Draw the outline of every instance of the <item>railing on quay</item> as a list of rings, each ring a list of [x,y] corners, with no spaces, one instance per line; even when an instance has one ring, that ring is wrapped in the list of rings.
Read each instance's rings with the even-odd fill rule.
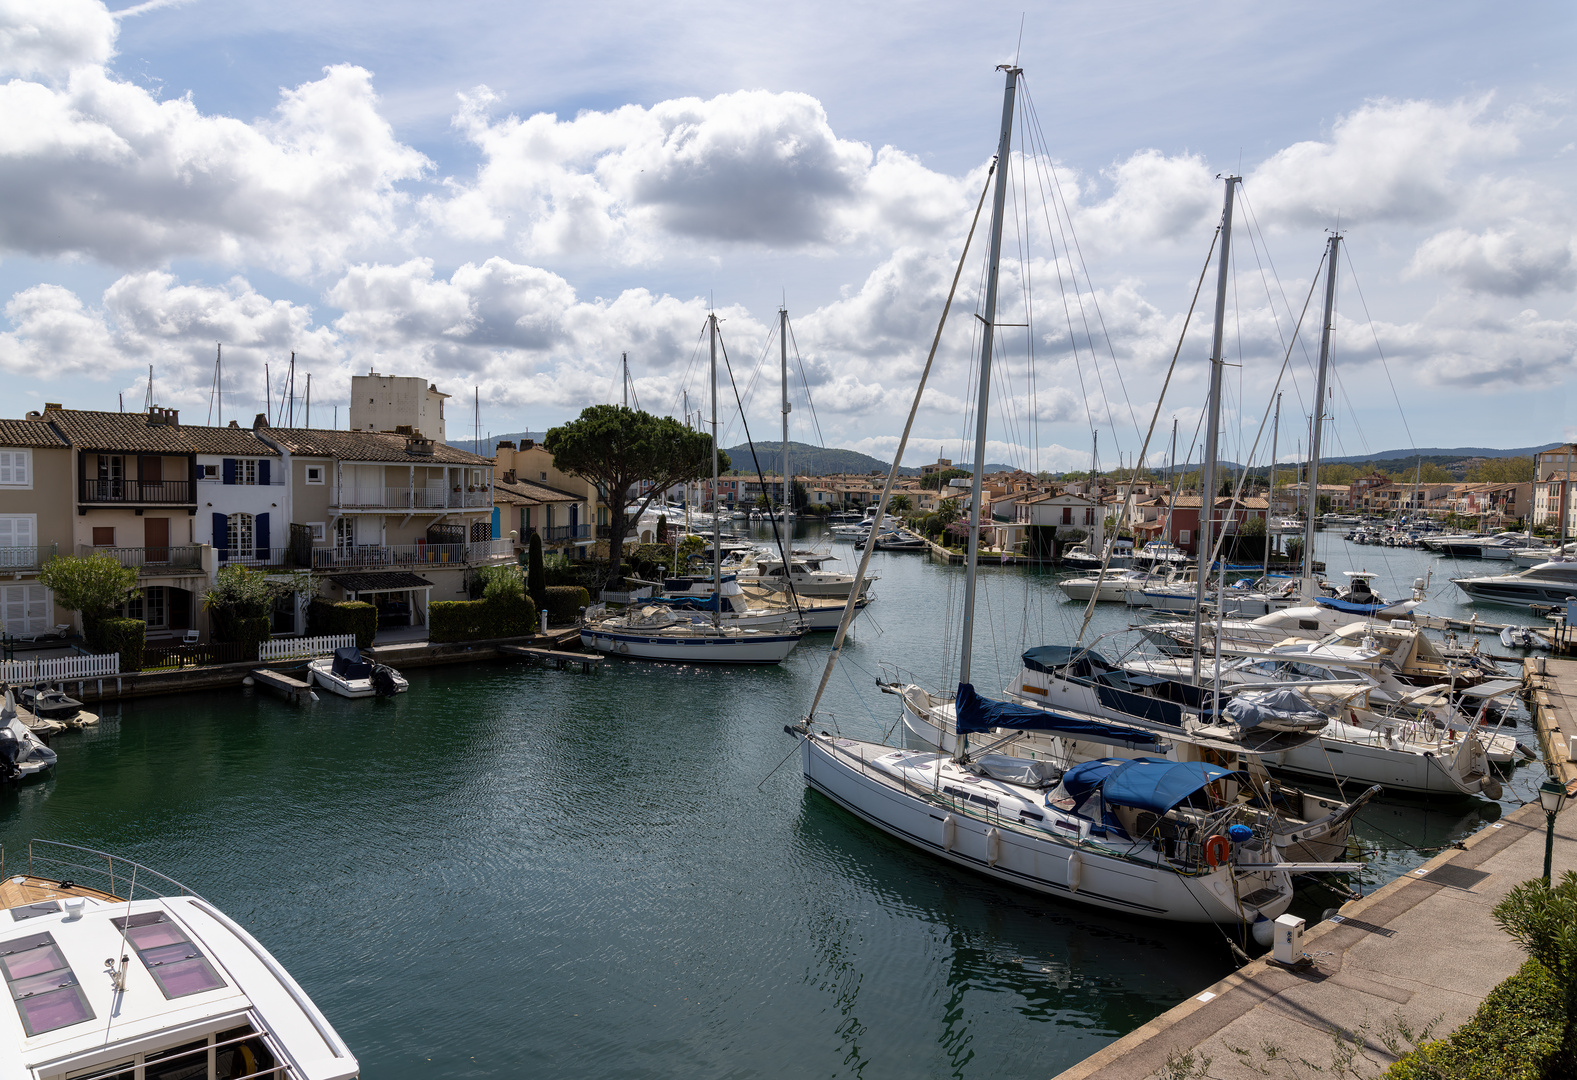
[[[145,647],[143,651],[142,672],[165,671],[228,663],[255,662],[258,658],[258,647],[252,642],[208,642]]]
[[[356,646],[355,634],[336,635],[320,635],[312,637],[273,639],[262,643],[259,648],[258,659],[265,662],[269,661],[316,658],[332,655],[336,649]]]
[[[0,681],[15,685],[118,676],[120,672],[120,654],[79,655],[28,660],[0,661]]]

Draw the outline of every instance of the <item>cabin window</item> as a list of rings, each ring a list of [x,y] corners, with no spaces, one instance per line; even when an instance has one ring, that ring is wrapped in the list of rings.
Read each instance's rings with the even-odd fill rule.
[[[45,932],[0,943],[0,967],[26,1032],[30,1037],[93,1019],[94,1014],[61,951],[50,933]]]
[[[251,1027],[245,1025],[169,1048],[146,1052],[107,1068],[101,1066],[73,1075],[76,1080],[182,1080],[237,1080],[242,1077],[270,1074],[276,1065],[276,1059],[266,1043]]]
[[[160,910],[111,920],[116,929],[125,931],[127,939],[166,998],[171,999],[213,990],[227,985],[208,961],[198,946],[191,941],[180,927]]]

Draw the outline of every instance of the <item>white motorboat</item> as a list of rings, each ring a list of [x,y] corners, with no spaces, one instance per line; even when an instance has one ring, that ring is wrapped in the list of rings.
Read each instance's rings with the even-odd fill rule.
[[[826,597],[847,598],[851,593],[855,579],[853,575],[819,569],[820,561],[812,562],[796,556],[790,556],[792,571],[785,573],[783,560],[776,555],[766,556],[757,554],[748,557],[737,569],[742,585],[755,584],[781,592],[791,590],[803,597]],[[862,595],[874,579],[868,576],[861,589]]]
[[[801,630],[777,632],[720,624],[709,616],[687,615],[662,606],[648,605],[582,627],[580,636],[584,649],[635,659],[689,663],[750,664],[777,664],[786,658],[803,635]]]
[[[40,776],[56,764],[57,755],[42,739],[20,719],[12,689],[7,688],[3,703],[0,707],[0,786],[14,786],[24,780]]]
[[[1518,549],[1513,552],[1511,560],[1514,565],[1525,569],[1534,567],[1544,563],[1577,559],[1577,542],[1569,542],[1557,547],[1530,546]]]
[[[394,668],[365,659],[354,645],[336,650],[333,656],[309,661],[308,666],[312,682],[330,692],[347,698],[385,697],[407,691],[409,687],[408,681]]]
[[[1475,536],[1456,538],[1447,538],[1438,544],[1437,549],[1443,556],[1461,559],[1470,558],[1474,559],[1508,561],[1512,559],[1515,552],[1528,547],[1526,533],[1502,532],[1489,537]]]
[[[1546,561],[1530,568],[1509,574],[1453,579],[1453,583],[1474,601],[1516,607],[1564,606],[1569,598],[1577,598],[1577,561]]]
[[[1080,576],[1059,580],[1056,585],[1073,601],[1088,602],[1093,595],[1099,602],[1124,603],[1129,593],[1165,582],[1165,575],[1154,575],[1144,570],[1130,570],[1110,571],[1106,575]]]
[[[1130,568],[1134,563],[1132,541],[1117,541],[1110,554],[1109,561],[1105,561],[1105,551],[1092,551],[1087,543],[1081,541],[1072,545],[1062,553],[1061,564],[1069,570],[1092,571],[1100,570],[1104,561],[1108,570],[1120,570]]]
[[[146,867],[86,847],[33,840],[24,856],[4,865],[0,904],[11,916],[0,921],[0,967],[15,1009],[0,1025],[0,1072],[9,1077],[109,1080],[268,1076],[301,1080],[352,1080],[360,1074],[357,1058],[292,976],[245,928],[195,892]]]

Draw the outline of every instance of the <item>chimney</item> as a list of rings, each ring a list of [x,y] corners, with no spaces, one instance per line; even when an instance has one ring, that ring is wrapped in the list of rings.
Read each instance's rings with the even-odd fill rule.
[[[515,469],[509,469],[504,473],[502,478],[504,483],[513,484],[517,482],[517,474]]]
[[[524,451],[534,448],[535,444],[535,440],[527,438],[529,439],[523,439],[520,444],[520,449]]]
[[[59,403],[50,403],[46,402],[44,408],[44,412],[57,411],[63,411],[63,405]]]
[[[407,429],[405,450],[407,454],[431,457],[434,453],[434,440],[422,436],[419,431],[411,432],[408,426],[401,425]]]
[[[502,440],[497,443],[496,450],[501,450],[506,449],[511,450],[515,450],[515,443],[510,440]]]
[[[234,429],[238,429],[239,427],[238,421],[232,419],[229,423],[228,427]]]
[[[42,419],[42,413],[35,411],[31,411],[26,414],[26,419],[32,421],[37,421]]]
[[[257,413],[251,428],[255,431],[261,428],[265,429],[270,426],[267,417],[265,413]]]
[[[412,425],[405,424],[396,426],[393,433],[409,437],[415,433]]]
[[[148,427],[161,426],[178,427],[178,410],[165,408],[158,406],[151,406],[148,412]]]

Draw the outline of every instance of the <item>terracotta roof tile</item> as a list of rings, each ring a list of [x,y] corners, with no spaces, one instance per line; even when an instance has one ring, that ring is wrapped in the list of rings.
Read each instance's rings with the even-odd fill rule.
[[[264,427],[258,433],[266,440],[282,447],[293,455],[335,458],[348,461],[386,462],[491,467],[494,460],[434,442],[431,455],[408,453],[406,436],[390,432],[350,431],[331,429],[293,429]]]
[[[174,454],[198,453],[277,457],[274,450],[257,439],[249,428],[150,424],[148,413],[126,413],[68,409],[50,409],[44,417],[72,446],[85,450]]]
[[[0,446],[19,447],[46,447],[65,448],[68,444],[50,425],[42,421],[7,419],[0,419]]]

